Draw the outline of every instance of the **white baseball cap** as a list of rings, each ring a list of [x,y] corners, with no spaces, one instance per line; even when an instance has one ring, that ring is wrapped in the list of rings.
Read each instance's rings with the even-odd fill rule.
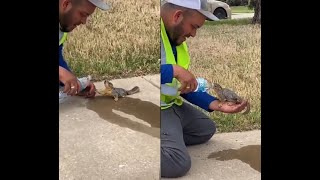
[[[106,4],[103,0],[87,0],[96,6],[97,7],[101,9],[102,10],[106,10],[110,9],[110,5]]]
[[[212,12],[208,11],[207,3],[208,4],[207,0],[166,0],[166,2],[177,5],[183,7],[196,10],[202,14],[207,17],[208,20],[212,20],[217,21],[219,20]]]

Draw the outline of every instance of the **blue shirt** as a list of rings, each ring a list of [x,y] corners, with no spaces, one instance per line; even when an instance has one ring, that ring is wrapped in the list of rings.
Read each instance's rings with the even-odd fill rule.
[[[60,66],[66,69],[71,72],[71,71],[66,62],[64,59],[63,54],[63,50],[62,52],[63,48],[63,45],[60,45],[59,48],[59,66]]]
[[[63,45],[60,45],[59,48],[59,66],[60,66],[66,69],[71,72],[70,68],[69,68],[67,63],[66,62],[63,57],[63,51],[62,51],[63,49]],[[60,82],[60,84],[59,82],[60,86],[64,86],[64,84]]]
[[[191,103],[209,112],[211,112],[214,110],[209,109],[209,106],[211,102],[217,99],[217,98],[211,95],[206,92],[192,92],[188,93],[179,95]],[[170,64],[164,64],[160,66],[161,76],[161,84],[170,83],[172,82],[173,76],[173,66]],[[177,55],[176,46],[170,45],[172,46],[172,50],[176,61],[177,61]]]

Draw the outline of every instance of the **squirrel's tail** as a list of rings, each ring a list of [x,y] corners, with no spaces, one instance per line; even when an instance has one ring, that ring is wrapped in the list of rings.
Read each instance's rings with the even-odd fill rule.
[[[249,102],[248,101],[247,106],[245,112],[241,113],[244,114],[248,114],[251,108],[249,107],[251,106]]]
[[[139,92],[140,90],[138,86],[133,87],[130,91],[129,89],[127,92],[128,95],[134,94]]]

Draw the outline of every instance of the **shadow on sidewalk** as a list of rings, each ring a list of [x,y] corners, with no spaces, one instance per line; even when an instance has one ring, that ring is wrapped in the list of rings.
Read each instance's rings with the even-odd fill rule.
[[[160,107],[151,102],[147,101],[143,101],[139,99],[131,98],[129,97],[121,98],[116,102],[110,97],[102,96],[98,96],[93,99],[88,100],[86,104],[87,109],[91,110],[95,112],[102,118],[111,123],[119,125],[120,127],[124,127],[147,134],[154,137],[159,138],[160,136]],[[143,124],[117,114],[112,110],[120,111],[129,115],[132,115],[139,119],[141,119],[151,125],[149,126]]]

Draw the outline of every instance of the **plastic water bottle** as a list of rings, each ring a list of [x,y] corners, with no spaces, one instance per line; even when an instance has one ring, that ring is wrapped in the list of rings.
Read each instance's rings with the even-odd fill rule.
[[[91,76],[89,75],[90,76],[79,78],[78,77],[78,81],[80,82],[80,91],[84,90],[89,84],[91,80]],[[68,93],[63,93],[63,91],[64,87],[60,86],[59,91],[59,103],[61,103],[65,101],[69,95],[66,94]]]
[[[199,77],[197,78],[196,79],[198,83],[196,90],[193,92],[208,92],[208,91],[211,87],[211,83],[209,82],[204,78]]]

